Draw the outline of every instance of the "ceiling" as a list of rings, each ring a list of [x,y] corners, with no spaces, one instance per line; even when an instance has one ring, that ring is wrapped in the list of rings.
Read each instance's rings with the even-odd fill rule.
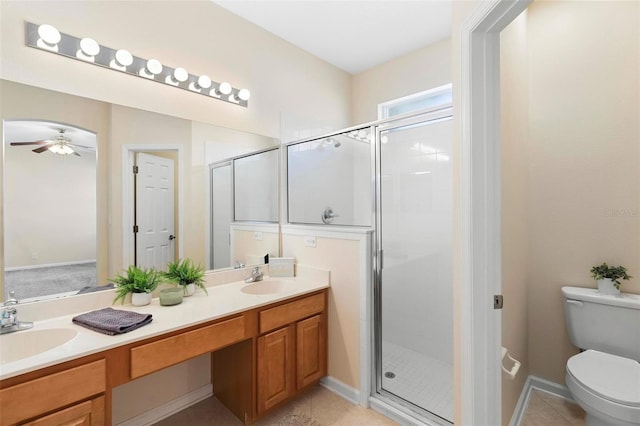
[[[40,121],[4,121],[4,141],[7,149],[27,149],[31,150],[38,147],[33,145],[19,146],[10,146],[10,142],[26,142],[42,140],[51,140],[56,138],[60,129],[65,129],[65,136],[71,139],[74,144],[95,148],[97,147],[96,135],[88,131],[73,127],[56,123]]]
[[[310,53],[352,74],[356,74],[417,49],[450,37],[451,31],[451,0],[380,0],[376,1],[366,0],[212,0],[217,4]]]

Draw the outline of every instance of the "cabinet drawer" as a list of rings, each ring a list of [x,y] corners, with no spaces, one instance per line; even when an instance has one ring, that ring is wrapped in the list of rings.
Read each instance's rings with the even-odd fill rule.
[[[131,361],[131,378],[136,378],[181,362],[206,353],[211,352],[233,343],[243,340],[245,336],[244,316],[241,316],[195,330],[136,347],[130,349]]]
[[[106,363],[104,359],[90,363],[4,389],[0,393],[0,422],[2,426],[16,423],[62,407],[97,394],[105,392],[106,388]]]
[[[259,315],[260,327],[260,334],[294,322],[312,315],[321,312],[325,309],[325,296],[323,292],[309,297],[272,308],[261,311]]]

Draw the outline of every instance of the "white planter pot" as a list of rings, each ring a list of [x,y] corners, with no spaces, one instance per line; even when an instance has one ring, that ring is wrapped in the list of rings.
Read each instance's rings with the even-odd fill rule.
[[[151,294],[149,293],[132,293],[131,301],[133,306],[142,306],[150,304],[151,300]]]
[[[184,295],[185,297],[192,296],[195,292],[196,287],[195,284],[189,284],[185,286],[183,286],[184,291]]]
[[[620,290],[615,287],[613,282],[610,278],[607,278],[598,280],[597,279],[598,289],[601,294],[608,295],[618,295],[620,294]]]

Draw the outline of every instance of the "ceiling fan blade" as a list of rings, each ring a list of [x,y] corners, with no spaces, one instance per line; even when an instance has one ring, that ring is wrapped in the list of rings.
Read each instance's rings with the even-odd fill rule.
[[[86,146],[82,145],[68,143],[67,145],[75,149],[77,149],[76,148],[81,150],[95,152],[95,148],[93,147]]]
[[[79,154],[76,150],[75,152],[74,150],[73,155],[77,156],[81,156],[81,154]]]
[[[47,140],[38,140],[40,141],[22,142],[11,142],[10,144],[11,146],[30,145],[39,145],[48,144],[51,142]]]
[[[36,153],[41,153],[47,151],[48,149],[52,144],[48,143],[48,144],[38,148],[31,150]]]

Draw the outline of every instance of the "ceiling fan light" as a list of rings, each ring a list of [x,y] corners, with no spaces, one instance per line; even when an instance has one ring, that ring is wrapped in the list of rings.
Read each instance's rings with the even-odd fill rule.
[[[61,155],[69,155],[74,153],[74,150],[66,144],[62,143],[56,143],[48,148],[49,151],[56,154]]]

